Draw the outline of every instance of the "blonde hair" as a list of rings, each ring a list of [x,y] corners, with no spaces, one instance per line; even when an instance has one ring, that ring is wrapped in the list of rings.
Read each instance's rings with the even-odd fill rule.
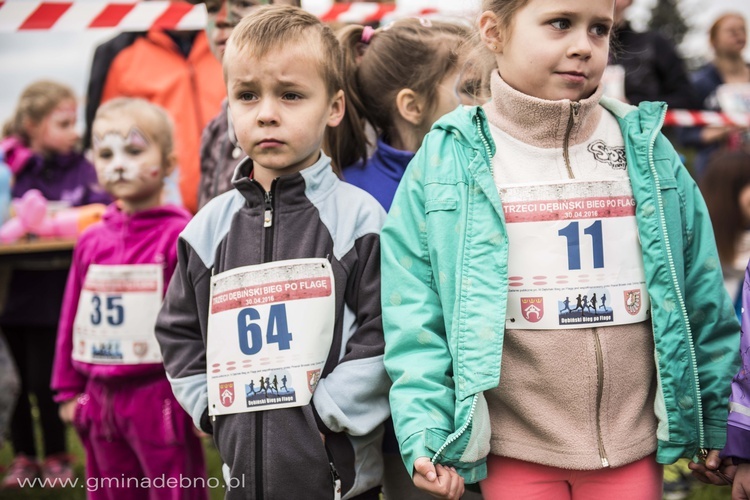
[[[329,131],[329,145],[341,159],[343,167],[367,158],[367,142],[364,126],[367,121],[380,133],[390,135],[394,133],[394,120],[397,115],[396,97],[401,90],[407,88],[424,97],[431,109],[437,105],[437,84],[446,76],[459,69],[465,45],[470,35],[469,30],[456,24],[418,19],[403,19],[374,31],[369,40],[363,42],[364,26],[352,25],[342,28],[337,34],[342,47],[342,65],[345,77],[346,111],[343,124],[337,128]]]
[[[271,51],[281,49],[288,43],[313,40],[318,41],[318,48],[311,44],[306,47],[319,58],[319,73],[325,82],[329,95],[332,96],[342,89],[342,77],[339,68],[340,46],[332,30],[320,21],[317,17],[298,7],[283,5],[269,5],[260,7],[242,19],[233,31],[228,41],[238,52],[246,50],[255,58],[262,58]]]
[[[514,17],[517,11],[526,6],[530,0],[482,0],[482,11],[491,11],[496,15],[500,22],[501,27],[505,30],[510,29]]]
[[[256,58],[262,58],[273,50],[283,49],[288,43],[303,42],[310,56],[318,60],[318,71],[325,84],[329,97],[333,98],[343,87],[340,66],[341,51],[339,43],[330,27],[322,23],[317,17],[298,7],[281,5],[269,5],[258,8],[242,19],[232,32],[227,44],[228,48],[233,47],[236,52],[230,57],[250,56]],[[331,156],[333,171],[340,177],[341,162],[336,151],[330,150],[324,137],[323,149]],[[223,62],[226,81],[226,65],[229,58],[225,55]]]
[[[67,100],[77,100],[74,91],[66,85],[50,80],[40,80],[29,85],[21,93],[13,115],[3,126],[3,137],[14,135],[18,136],[28,144],[31,140],[27,128],[27,122],[38,124],[46,117],[61,103]]]
[[[173,121],[164,108],[140,98],[119,97],[106,102],[99,107],[94,118],[94,127],[98,119],[105,118],[115,120],[123,116],[133,119],[144,132],[157,144],[161,152],[162,166],[169,165],[174,149]]]
[[[530,0],[482,0],[482,12],[490,11],[496,16],[499,22],[499,27],[503,30],[505,38],[509,36],[512,30],[513,20],[517,12],[526,6]],[[475,36],[475,45],[470,56],[475,71],[479,76],[480,85],[483,92],[489,94],[489,87],[490,75],[496,68],[496,60],[493,53],[481,42],[479,32]]]

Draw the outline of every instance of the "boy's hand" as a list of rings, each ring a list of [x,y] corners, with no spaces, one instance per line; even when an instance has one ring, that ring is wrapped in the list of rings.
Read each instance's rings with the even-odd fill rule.
[[[732,500],[750,500],[750,463],[743,463],[736,466],[736,472],[734,476],[734,481],[732,489]]]
[[[433,465],[431,461],[428,457],[420,457],[415,461],[413,479],[415,486],[427,492],[437,498],[448,500],[459,500],[464,493],[464,480],[453,468],[440,465]]]
[[[76,397],[59,404],[59,416],[62,422],[66,424],[71,424],[74,420],[76,408],[78,403],[78,397]]]
[[[721,450],[710,450],[704,462],[698,463],[691,462],[687,465],[691,470],[694,477],[700,481],[707,484],[722,485],[727,485],[732,483],[732,478],[734,475],[734,466],[732,465],[731,458],[727,458],[722,462],[719,456]]]

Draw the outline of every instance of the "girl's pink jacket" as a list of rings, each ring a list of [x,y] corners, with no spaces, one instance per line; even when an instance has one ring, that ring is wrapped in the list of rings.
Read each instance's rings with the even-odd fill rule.
[[[165,376],[163,364],[119,365],[91,364],[72,360],[73,340],[73,325],[78,306],[79,296],[90,264],[108,265],[143,264],[159,263],[163,265],[165,293],[176,264],[177,238],[192,216],[186,210],[173,206],[163,206],[128,215],[121,211],[115,202],[108,206],[102,221],[88,228],[81,236],[76,245],[66,287],[59,324],[55,358],[51,385],[56,394],[55,400],[59,402],[69,400],[84,392],[88,378],[113,382],[126,379],[130,381],[139,378],[149,379]]]

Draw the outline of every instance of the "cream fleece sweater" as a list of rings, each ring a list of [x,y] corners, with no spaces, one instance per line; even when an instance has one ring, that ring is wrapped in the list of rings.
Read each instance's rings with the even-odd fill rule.
[[[566,469],[587,470],[625,465],[653,453],[656,448],[656,420],[653,409],[655,390],[654,347],[650,321],[627,325],[561,330],[505,330],[500,387],[485,393],[492,420],[491,453],[498,455]],[[492,168],[502,197],[503,187],[534,182],[554,182],[573,178],[586,181],[627,179],[622,135],[615,119],[599,105],[600,91],[579,103],[577,115],[568,135],[572,110],[570,101],[547,101],[531,97],[514,90],[496,72],[492,78],[492,100],[484,106],[497,148]],[[565,162],[566,148],[570,166]]]

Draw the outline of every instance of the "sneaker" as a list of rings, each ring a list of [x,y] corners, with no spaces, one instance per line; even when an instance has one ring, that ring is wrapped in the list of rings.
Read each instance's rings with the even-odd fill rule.
[[[5,488],[19,488],[26,485],[26,481],[32,481],[36,478],[40,477],[40,467],[36,460],[30,458],[23,454],[18,454],[9,466],[6,474],[1,485]]]
[[[62,487],[67,485],[69,481],[75,478],[71,458],[67,453],[59,453],[47,457],[44,461],[41,470],[44,479],[48,481],[47,484],[53,487]]]

